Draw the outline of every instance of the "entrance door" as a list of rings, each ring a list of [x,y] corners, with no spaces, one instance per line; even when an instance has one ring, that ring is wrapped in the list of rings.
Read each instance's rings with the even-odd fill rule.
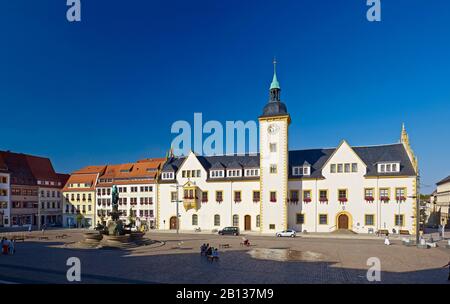
[[[349,220],[347,215],[343,214],[341,214],[338,218],[338,229],[349,229]]]
[[[174,217],[171,217],[170,220],[170,229],[173,230],[177,229],[177,219],[174,215]]]
[[[245,219],[245,225],[244,229],[248,231],[249,230],[251,230],[251,217],[250,215],[246,215],[244,219]]]

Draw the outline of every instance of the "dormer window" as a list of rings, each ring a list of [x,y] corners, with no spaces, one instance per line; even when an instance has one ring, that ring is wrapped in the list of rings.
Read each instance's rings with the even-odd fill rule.
[[[291,169],[293,170],[292,172],[293,176],[309,176],[310,174],[310,166],[298,166]]]
[[[380,163],[377,165],[378,169],[378,173],[396,173],[400,172],[400,163],[398,162],[393,162],[391,163]]]
[[[233,169],[231,170],[227,170],[227,176],[230,177],[240,177],[241,175],[241,170],[237,169]]]
[[[245,169],[245,177],[258,177],[259,175],[259,169]]]
[[[223,178],[224,176],[224,171],[222,170],[211,170],[210,173],[210,177],[213,178]]]
[[[174,179],[174,173],[172,172],[163,172],[162,175],[162,179],[165,180],[169,180]]]

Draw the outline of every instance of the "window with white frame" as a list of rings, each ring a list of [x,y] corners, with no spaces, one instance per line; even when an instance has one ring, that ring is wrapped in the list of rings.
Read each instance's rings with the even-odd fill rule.
[[[237,169],[232,169],[234,170],[227,170],[227,176],[230,177],[240,177],[241,175],[241,170]]]
[[[259,169],[245,169],[245,176],[248,177],[254,177],[259,176]]]
[[[292,168],[292,172],[293,176],[306,176],[310,175],[310,166],[297,166]]]
[[[213,178],[223,178],[224,176],[224,171],[222,170],[211,170],[210,173],[210,177]]]
[[[174,173],[172,172],[163,172],[162,175],[162,179],[165,180],[174,179]]]
[[[398,162],[394,162],[390,163],[379,163],[378,166],[378,173],[398,173],[400,170],[400,163]]]

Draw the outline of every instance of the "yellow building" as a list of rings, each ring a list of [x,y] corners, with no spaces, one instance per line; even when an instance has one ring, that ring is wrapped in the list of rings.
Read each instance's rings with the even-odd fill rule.
[[[63,227],[72,227],[93,228],[97,221],[96,217],[95,192],[95,187],[99,176],[103,174],[107,166],[89,166],[72,173],[63,190],[64,203],[63,204]]]

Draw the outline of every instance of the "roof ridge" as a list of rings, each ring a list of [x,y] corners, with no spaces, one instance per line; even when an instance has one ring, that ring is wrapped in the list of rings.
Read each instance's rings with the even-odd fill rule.
[[[378,147],[387,146],[402,145],[402,143],[398,143],[382,144],[367,145],[363,146],[350,146],[353,148],[363,148]]]

